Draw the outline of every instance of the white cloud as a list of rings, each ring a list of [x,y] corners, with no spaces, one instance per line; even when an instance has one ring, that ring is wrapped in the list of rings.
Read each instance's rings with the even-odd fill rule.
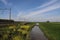
[[[44,9],[31,12],[27,15],[24,16],[26,17],[30,17],[36,15],[47,12],[54,10],[58,8],[60,8],[60,5],[57,3],[54,4],[45,8]]]
[[[52,0],[48,2],[44,4],[43,4],[40,6],[36,8],[34,8],[31,10],[39,9],[50,5],[56,2],[57,1],[59,0]]]
[[[0,0],[0,1],[6,5],[11,6],[13,4],[7,1],[9,0]]]
[[[60,8],[60,3],[57,2],[58,0],[53,0],[45,4],[41,5],[40,7],[38,7],[33,10],[36,10],[36,11],[31,11],[31,12],[29,12],[29,14],[26,15],[22,15],[22,17],[21,16],[17,16],[20,17],[24,19],[24,18],[27,18],[27,20],[34,21],[34,20],[36,21],[36,19],[38,19],[38,18],[36,18],[36,14],[38,16],[38,13],[40,15],[41,13],[45,13],[46,12],[52,11],[56,9]],[[44,18],[42,20],[44,19],[44,20],[51,20],[51,18],[45,19]],[[37,9],[43,8],[43,9],[40,10],[36,10]],[[39,21],[40,19],[38,20],[37,21]],[[20,13],[18,14],[19,15]],[[32,17],[35,16],[35,17]],[[44,8],[43,7],[44,7]],[[24,14],[24,13],[23,13]],[[58,17],[57,17],[58,18]]]
[[[46,18],[39,16],[41,17],[33,17],[28,19],[28,21],[40,22],[50,21],[53,22],[60,22],[60,16],[56,16],[46,17]],[[42,16],[43,16],[43,15],[42,14]]]
[[[7,0],[1,0],[6,6],[8,4]]]
[[[49,2],[44,4],[45,5],[43,5],[37,8],[39,8],[44,7],[52,4],[56,2],[58,0],[53,0]]]
[[[45,19],[47,22],[48,20],[52,22],[60,22],[60,16],[54,16],[46,18]]]

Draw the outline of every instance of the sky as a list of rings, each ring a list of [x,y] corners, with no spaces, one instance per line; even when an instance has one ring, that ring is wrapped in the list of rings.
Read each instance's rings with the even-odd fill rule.
[[[41,22],[47,21],[56,22],[60,22],[60,0],[0,0],[0,9],[3,9],[7,8],[8,10],[2,10],[4,11],[0,10],[0,18],[3,19],[9,19],[9,9],[11,8],[11,19],[15,20],[16,21],[28,21]]]

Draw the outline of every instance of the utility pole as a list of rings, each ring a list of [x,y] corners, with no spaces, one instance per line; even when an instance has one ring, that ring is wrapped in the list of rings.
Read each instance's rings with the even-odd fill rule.
[[[11,8],[10,8],[9,19],[10,21],[11,19]]]

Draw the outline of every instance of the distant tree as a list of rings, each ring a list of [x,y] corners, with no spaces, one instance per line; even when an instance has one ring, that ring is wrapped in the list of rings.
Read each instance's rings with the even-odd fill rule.
[[[50,21],[45,21],[48,23],[50,23]]]

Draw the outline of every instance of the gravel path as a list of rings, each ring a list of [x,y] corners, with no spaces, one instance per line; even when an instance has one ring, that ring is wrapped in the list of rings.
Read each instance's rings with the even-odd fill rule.
[[[31,40],[48,40],[44,35],[42,31],[40,30],[39,26],[35,26],[32,30],[30,34]]]

